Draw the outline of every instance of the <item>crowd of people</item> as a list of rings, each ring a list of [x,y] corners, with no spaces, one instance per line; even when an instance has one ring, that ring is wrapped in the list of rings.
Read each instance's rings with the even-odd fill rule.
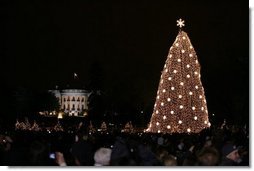
[[[38,131],[24,130],[19,130],[1,133],[0,138],[0,165],[11,166],[249,166],[249,134],[248,129],[241,127],[224,125],[223,127],[213,127],[204,130],[198,134],[155,134],[140,132],[136,132],[128,133],[115,130],[112,132],[105,130],[101,132],[91,132],[83,125],[73,132],[61,131],[54,131],[50,132],[42,130]]]

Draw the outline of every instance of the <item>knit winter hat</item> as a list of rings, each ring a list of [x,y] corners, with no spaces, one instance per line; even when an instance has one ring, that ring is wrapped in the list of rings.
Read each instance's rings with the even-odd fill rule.
[[[235,145],[231,144],[227,144],[223,146],[222,151],[222,155],[225,156],[226,156],[232,152],[236,150],[238,150]]]

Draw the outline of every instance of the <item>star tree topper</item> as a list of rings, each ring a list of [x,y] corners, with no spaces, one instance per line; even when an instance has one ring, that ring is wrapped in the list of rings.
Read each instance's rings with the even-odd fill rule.
[[[179,26],[181,28],[186,25],[184,23],[185,21],[180,18],[181,19],[177,20],[177,26]]]

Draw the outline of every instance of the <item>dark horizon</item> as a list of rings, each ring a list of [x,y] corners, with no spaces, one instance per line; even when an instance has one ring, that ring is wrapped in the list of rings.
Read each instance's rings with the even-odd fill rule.
[[[99,77],[98,86],[111,100],[127,103],[139,109],[150,109],[154,102],[161,72],[169,50],[178,33],[178,28],[175,21],[180,18],[185,19],[185,26],[183,30],[187,33],[196,52],[201,66],[201,77],[207,100],[208,112],[223,114],[220,119],[233,117],[236,121],[241,113],[248,122],[249,104],[249,10],[248,2],[214,1],[204,2],[200,0],[192,2],[186,0],[176,1],[148,1],[142,0],[137,2],[133,1],[112,1],[108,2],[87,0],[74,2],[64,1],[59,2],[55,1],[28,1],[16,2],[6,1],[2,2],[1,8],[4,18],[1,22],[3,26],[2,37],[1,55],[3,59],[1,70],[2,79],[5,88],[25,87],[29,89],[40,90],[52,89],[57,85],[61,88],[70,83],[74,73],[77,73],[80,80],[87,87],[94,75]],[[93,73],[97,66],[100,71]]]

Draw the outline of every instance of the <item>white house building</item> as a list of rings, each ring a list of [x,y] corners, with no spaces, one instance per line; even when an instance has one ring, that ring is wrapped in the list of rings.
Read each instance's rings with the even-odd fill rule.
[[[49,90],[49,92],[53,93],[56,97],[58,100],[60,105],[60,109],[65,115],[72,116],[83,116],[87,115],[88,105],[88,99],[91,93],[84,89],[83,84],[79,79],[77,74],[75,72],[73,77],[69,80],[69,84],[67,84],[65,88],[61,89],[58,89],[58,85],[54,90]]]
[[[64,89],[62,90],[49,90],[49,92],[53,93],[59,101],[60,107],[60,108],[63,112],[69,116],[85,116],[86,114],[86,112],[84,111],[88,110],[88,98],[91,93],[87,92],[86,90],[80,89]]]

